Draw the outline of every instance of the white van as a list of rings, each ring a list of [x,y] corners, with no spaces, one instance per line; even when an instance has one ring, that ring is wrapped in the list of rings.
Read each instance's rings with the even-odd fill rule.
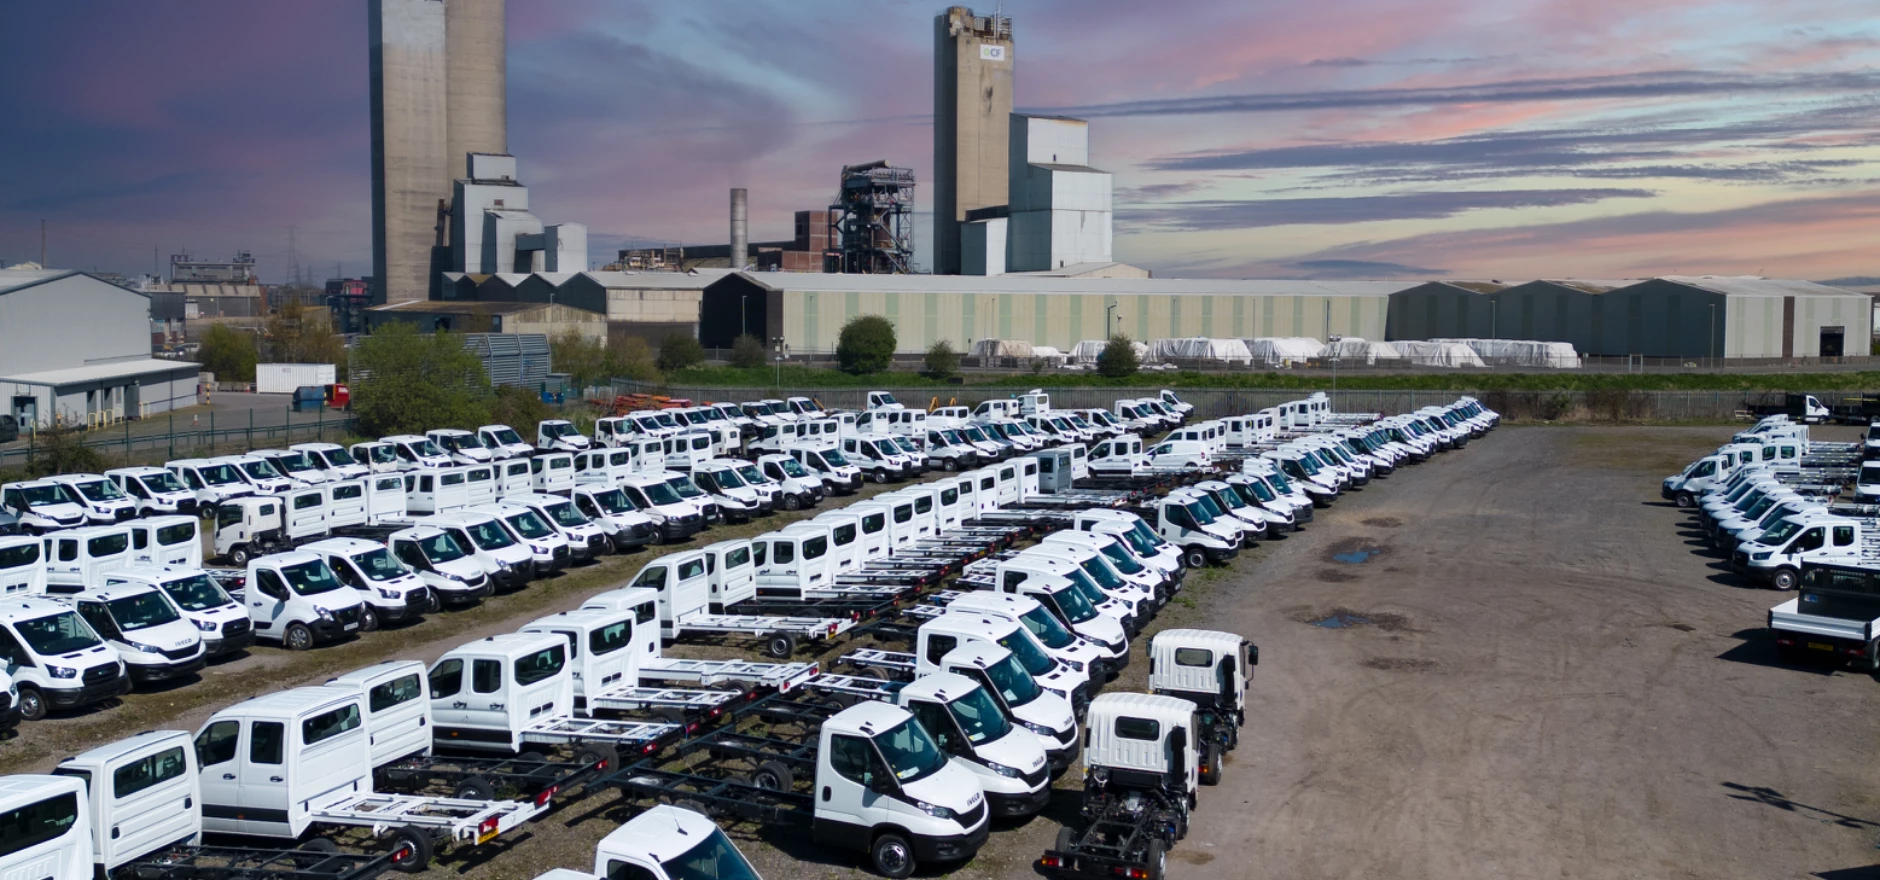
[[[615,553],[624,553],[641,548],[655,541],[658,527],[652,518],[640,512],[628,496],[617,487],[589,486],[576,486],[569,495],[577,510],[595,524],[608,532]],[[541,497],[560,497],[545,495]]]
[[[543,517],[527,505],[505,502],[470,507],[466,512],[486,514],[500,523],[521,546],[527,549],[534,567],[534,577],[541,577],[565,569],[573,559],[573,549],[568,539]],[[583,559],[591,558],[584,543],[582,549]]]
[[[525,456],[501,460],[491,466],[496,472],[497,495],[501,499],[505,499],[530,494],[535,492],[530,462]]]
[[[454,463],[467,465],[486,464],[494,459],[492,451],[485,446],[476,435],[461,429],[441,428],[427,431],[426,435],[433,443],[447,454]]]
[[[589,438],[579,433],[570,421],[557,419],[542,420],[538,425],[536,445],[537,450],[574,452],[588,449],[591,444]]]
[[[223,462],[232,466],[240,478],[258,494],[270,494],[288,491],[299,486],[299,482],[285,476],[266,459],[256,455],[236,455],[213,460]]]
[[[393,452],[407,469],[430,469],[450,467],[453,463],[451,457],[439,447],[428,437],[416,435],[395,435],[381,438],[381,442],[391,447]]]
[[[133,685],[167,681],[193,675],[206,664],[206,653],[199,628],[185,616],[165,592],[150,585],[122,579],[116,583],[89,589],[60,600],[72,605],[96,633],[115,649],[126,665]]]
[[[201,634],[206,658],[210,659],[246,649],[254,643],[253,628],[246,609],[236,601],[204,570],[190,567],[137,565],[108,574],[105,581],[107,587],[123,584],[138,584],[161,590]]]
[[[667,543],[685,540],[703,530],[706,525],[703,510],[681,497],[659,473],[636,473],[623,479],[619,487],[639,511],[654,520],[660,542]]]
[[[400,563],[384,545],[360,538],[331,538],[304,545],[302,551],[321,555],[342,583],[358,592],[363,600],[359,622],[361,632],[376,631],[383,623],[407,623],[420,620],[423,614],[438,610],[440,601],[423,580]]]
[[[464,511],[454,511],[420,519],[419,524],[436,526],[451,532],[453,536],[479,562],[498,590],[513,590],[523,588],[535,575],[535,565],[530,548],[516,539],[496,518],[487,514]]]
[[[372,473],[391,473],[409,469],[408,463],[399,457],[395,448],[390,444],[380,441],[364,441],[353,445],[348,449],[354,461],[365,466]]]
[[[482,565],[457,537],[463,534],[461,529],[446,530],[433,526],[416,526],[395,532],[387,538],[387,544],[393,556],[425,583],[434,599],[441,605],[458,606],[473,604],[492,594],[493,585]]]
[[[324,483],[333,478],[319,462],[306,452],[298,450],[262,449],[254,451],[250,454],[266,459],[280,473],[300,485],[315,485]]]
[[[88,521],[87,511],[69,487],[48,479],[5,484],[0,487],[0,511],[17,518],[19,528],[29,534],[36,534],[81,526]]]
[[[535,449],[522,439],[514,429],[507,425],[495,424],[480,427],[477,432],[477,440],[497,459],[523,458],[531,454]]]
[[[73,593],[93,585],[101,584],[104,573],[129,566],[134,560],[131,552],[132,532],[128,525],[91,526],[57,532],[43,538],[47,562],[47,582],[49,591],[56,593]]]
[[[334,443],[316,442],[290,445],[291,450],[304,453],[313,465],[327,475],[329,479],[342,480],[360,479],[373,471],[368,465],[355,459],[346,448]]]
[[[198,512],[209,510],[232,498],[254,494],[254,490],[229,462],[218,459],[183,459],[166,463],[165,467],[178,477],[196,498]]]
[[[258,638],[279,642],[289,650],[308,650],[317,644],[347,637],[359,629],[363,600],[357,591],[343,584],[320,555],[304,551],[292,551],[254,559],[248,565],[243,599]]]
[[[104,471],[105,475],[116,483],[121,490],[135,500],[139,515],[168,514],[196,514],[197,505],[196,497],[171,471],[155,467],[132,467]]]
[[[132,530],[132,555],[134,563],[202,568],[204,560],[199,519],[190,515],[171,515],[129,520],[124,525]]]
[[[586,517],[569,498],[557,495],[530,493],[505,498],[502,504],[524,507],[532,511],[565,539],[570,546],[570,559],[574,562],[594,560],[612,550],[609,530]]]
[[[121,657],[72,608],[44,597],[14,597],[0,600],[0,658],[10,663],[10,674],[19,692],[18,704],[23,720],[41,721],[49,711],[81,708],[128,693],[132,684]]]
[[[115,482],[100,474],[78,473],[51,476],[47,478],[66,487],[68,494],[84,508],[87,518],[92,524],[105,525],[126,520],[137,515],[137,502],[119,488]]]
[[[7,844],[0,856],[0,877],[39,880],[84,880],[93,876],[92,830],[86,806],[87,782],[66,776],[22,775],[0,777],[0,824],[9,829]]]

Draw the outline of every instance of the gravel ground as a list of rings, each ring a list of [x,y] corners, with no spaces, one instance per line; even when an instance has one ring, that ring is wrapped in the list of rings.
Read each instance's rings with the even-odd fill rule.
[[[1656,497],[1658,479],[1726,439],[1724,428],[1510,428],[1343,498],[1300,534],[1264,545],[1225,569],[1200,573],[1150,628],[1204,626],[1247,634],[1262,646],[1251,721],[1221,786],[1204,789],[1192,834],[1171,853],[1172,876],[1232,878],[1681,877],[1867,877],[1880,824],[1872,718],[1880,689],[1864,674],[1778,667],[1760,624],[1779,595],[1735,583],[1683,528],[1684,516]],[[650,553],[581,570],[477,609],[295,658],[270,649],[212,670],[203,683],[164,694],[135,695],[118,709],[33,725],[0,750],[0,770],[44,770],[59,755],[152,726],[195,728],[216,705],[393,657],[428,660],[467,638],[505,631],[627,578]],[[442,859],[430,875],[525,879],[553,867],[590,867],[594,844],[636,810],[609,792],[572,801],[499,848]],[[1071,771],[1043,816],[999,828],[974,862],[927,876],[1020,877],[1077,809],[1078,770]],[[738,825],[731,832],[766,878],[866,877],[859,855],[817,847],[798,834]],[[1147,666],[1140,656],[1112,688],[1141,689]],[[698,657],[722,652],[680,645],[673,653]],[[782,524],[779,517],[734,533],[750,534]]]

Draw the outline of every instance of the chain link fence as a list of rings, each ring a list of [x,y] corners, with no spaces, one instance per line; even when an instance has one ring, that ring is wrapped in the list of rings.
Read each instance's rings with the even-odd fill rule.
[[[285,424],[256,425],[252,409],[239,419],[225,415],[219,424],[214,411],[194,417],[161,416],[122,422],[82,433],[81,445],[99,452],[113,467],[261,448],[279,447],[308,442],[342,442],[355,434],[356,422],[353,416],[322,410],[295,421],[290,411]],[[0,450],[0,469],[23,467],[37,452],[37,435],[26,431],[19,442]]]

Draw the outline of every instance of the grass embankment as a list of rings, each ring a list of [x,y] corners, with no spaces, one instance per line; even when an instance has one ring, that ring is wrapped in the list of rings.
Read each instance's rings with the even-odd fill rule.
[[[1337,384],[1340,389],[1363,390],[1472,391],[1713,391],[1858,390],[1880,388],[1880,372],[1786,373],[1702,373],[1622,374],[1558,372],[1510,373],[1366,374],[1340,373]],[[1330,376],[1323,373],[1248,372],[1244,373],[1147,372],[1123,379],[1110,379],[1088,373],[1049,371],[1038,373],[968,373],[963,377],[965,387],[1062,387],[1273,389],[1321,390],[1330,384]],[[781,377],[784,389],[841,388],[958,388],[962,387],[906,370],[856,376],[832,368],[784,367]],[[727,367],[699,367],[667,374],[667,385],[685,387],[766,388],[779,384],[776,369],[738,369]]]

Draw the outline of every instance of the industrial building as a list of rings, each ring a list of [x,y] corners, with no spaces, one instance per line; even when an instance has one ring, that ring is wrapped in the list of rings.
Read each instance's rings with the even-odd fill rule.
[[[1440,338],[1490,338],[1567,342],[1584,355],[1694,360],[1781,359],[1867,355],[1874,302],[1864,294],[1805,281],[1736,276],[1669,276],[1627,281],[1542,280],[1511,287],[1494,282],[1429,282],[1391,295],[1388,341]]]
[[[1139,340],[1174,337],[1325,336],[1326,332],[1373,339],[1383,337],[1390,294],[1409,286],[1407,282],[1281,280],[1260,281],[1028,276],[963,276],[731,273],[705,286],[699,322],[699,339],[709,347],[728,347],[743,332],[772,344],[780,340],[796,352],[832,351],[842,325],[862,314],[881,314],[896,325],[899,351],[919,353],[943,338],[963,352],[980,339],[1012,339],[1069,350],[1078,341],[1120,333]]]
[[[471,153],[506,154],[506,0],[368,0],[372,173],[373,302],[384,303],[426,299],[435,288],[442,264],[438,231],[451,201],[456,173]]]
[[[608,323],[605,315],[566,305],[528,302],[473,302],[433,300],[391,304],[369,310],[368,317],[369,327],[375,329],[389,321],[400,321],[411,324],[422,332],[444,331],[470,333],[515,334],[538,334],[550,337],[557,337],[571,332],[602,344],[608,339]]]
[[[1008,205],[1011,114],[1013,109],[1014,47],[1011,18],[1000,15],[977,15],[966,7],[951,7],[935,18],[934,87],[934,273],[945,275],[962,273],[962,227],[971,211]]]
[[[653,344],[673,333],[697,335],[704,289],[730,272],[707,269],[688,272],[596,272],[475,275],[447,273],[444,292],[448,300],[376,307],[373,314],[394,310],[407,314],[422,314],[430,307],[451,306],[438,314],[466,314],[457,307],[519,303],[563,306],[593,315],[607,325],[601,330],[587,326],[587,319],[563,315],[560,330],[575,329],[585,333],[603,332],[607,338],[638,337]],[[530,332],[557,333],[555,329],[544,329]]]
[[[450,214],[450,250],[445,272],[477,274],[584,271],[587,267],[587,228],[581,223],[544,224],[530,209],[528,188],[519,182],[516,158],[505,154],[470,153],[465,159],[466,177],[454,180]]]
[[[151,358],[151,304],[148,296],[77,271],[41,270],[0,270],[0,404],[23,425],[46,427],[94,424],[161,413],[196,403],[199,366],[195,363]]]

